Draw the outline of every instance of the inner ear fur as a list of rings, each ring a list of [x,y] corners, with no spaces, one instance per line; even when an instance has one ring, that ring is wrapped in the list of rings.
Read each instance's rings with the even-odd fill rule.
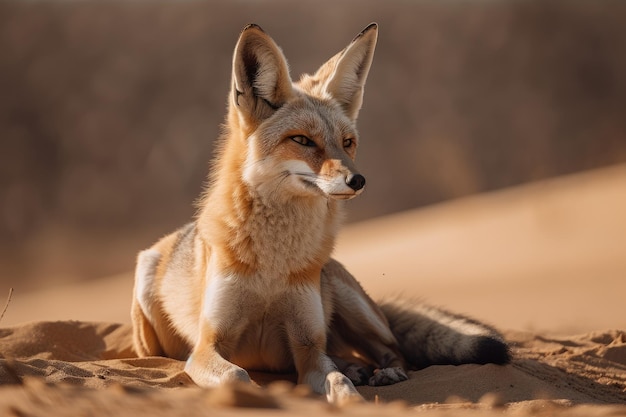
[[[258,25],[250,24],[243,29],[235,49],[233,60],[233,76],[232,97],[233,103],[250,122],[260,122],[268,117],[285,103],[292,94],[292,86],[287,62],[282,52],[270,36],[265,33]]]
[[[363,101],[364,88],[373,58],[377,40],[378,27],[376,23],[372,23],[359,33],[347,47],[320,67],[314,77],[325,79],[325,91],[337,101],[350,119],[356,120]]]

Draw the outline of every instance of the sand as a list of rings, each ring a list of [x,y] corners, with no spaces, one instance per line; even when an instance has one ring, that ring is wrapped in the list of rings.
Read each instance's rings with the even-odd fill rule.
[[[626,415],[626,164],[469,198],[353,225],[343,230],[336,256],[347,265],[374,297],[399,294],[422,299],[483,320],[500,328],[512,346],[515,360],[508,366],[485,365],[435,366],[410,373],[410,380],[393,386],[358,388],[369,402],[337,410],[301,387],[292,386],[293,375],[252,374],[259,387],[234,386],[205,390],[197,388],[182,371],[184,363],[164,358],[135,358],[131,346],[128,313],[133,274],[129,273],[88,283],[30,294],[14,294],[0,325],[0,415],[94,416],[178,416],[247,414],[252,416],[285,415],[285,410],[300,415],[403,415],[421,413],[429,416],[468,415],[524,415],[601,416]]]

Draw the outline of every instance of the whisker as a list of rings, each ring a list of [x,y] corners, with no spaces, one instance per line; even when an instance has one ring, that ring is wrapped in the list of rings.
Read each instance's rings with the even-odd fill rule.
[[[307,177],[317,177],[318,175],[314,173],[306,172],[294,171],[296,172],[291,172],[291,174]]]
[[[277,174],[276,178],[280,178],[280,179],[276,184],[274,188],[269,195],[273,196],[273,194],[278,193],[280,188],[282,184],[291,174],[289,171],[282,171],[281,173]]]

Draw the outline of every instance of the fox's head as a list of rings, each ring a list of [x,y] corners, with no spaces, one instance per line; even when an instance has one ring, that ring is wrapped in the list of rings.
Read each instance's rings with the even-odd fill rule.
[[[236,46],[233,59],[232,88],[230,95],[228,125],[230,140],[242,141],[238,149],[245,149],[245,155],[241,155],[243,180],[260,195],[273,199],[288,197],[319,197],[337,199],[350,199],[361,193],[366,181],[354,164],[358,140],[355,123],[362,104],[364,87],[373,56],[377,38],[377,24],[369,24],[347,47],[321,66],[315,74],[303,76],[299,82],[292,84],[286,60],[277,44],[257,25],[249,25],[243,30]]]

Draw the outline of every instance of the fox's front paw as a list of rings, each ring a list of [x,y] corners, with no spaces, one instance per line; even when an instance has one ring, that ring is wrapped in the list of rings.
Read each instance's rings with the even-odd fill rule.
[[[220,377],[220,383],[222,384],[237,383],[242,382],[247,383],[251,383],[251,379],[247,371],[237,366],[233,366],[233,367],[224,372]]]
[[[392,368],[388,368],[378,369],[374,371],[374,375],[369,379],[369,386],[378,386],[391,385],[403,381],[408,380],[408,377],[405,371],[400,367],[394,367]]]
[[[240,367],[225,360],[220,357],[215,356],[212,361],[204,362],[194,361],[191,356],[185,365],[185,371],[197,385],[205,388],[212,387],[222,384],[240,383],[238,382],[250,383],[251,379],[247,371]]]
[[[325,383],[325,389],[327,398],[330,403],[341,406],[351,403],[364,401],[363,397],[358,392],[350,380],[343,374],[337,371],[335,371],[327,375]]]

